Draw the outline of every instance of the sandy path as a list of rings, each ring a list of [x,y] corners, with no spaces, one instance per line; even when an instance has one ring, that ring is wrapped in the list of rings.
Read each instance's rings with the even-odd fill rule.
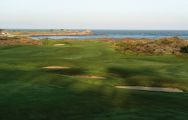
[[[71,67],[61,66],[49,66],[45,67],[42,68],[46,69],[69,69]]]
[[[156,92],[175,92],[180,93],[178,92],[182,92],[184,91],[177,88],[171,88],[157,87],[151,87],[137,86],[115,86],[116,88],[121,89],[137,90],[151,91]]]

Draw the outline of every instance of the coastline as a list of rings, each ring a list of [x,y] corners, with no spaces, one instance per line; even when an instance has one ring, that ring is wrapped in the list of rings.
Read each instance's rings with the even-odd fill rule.
[[[84,36],[93,35],[92,31],[88,30],[80,31],[68,30],[70,31],[66,30],[61,30],[63,31],[48,31],[44,32],[34,31],[33,32],[29,31],[17,31],[13,32],[15,31],[10,31],[9,34],[17,36],[25,36],[29,37],[40,36]]]

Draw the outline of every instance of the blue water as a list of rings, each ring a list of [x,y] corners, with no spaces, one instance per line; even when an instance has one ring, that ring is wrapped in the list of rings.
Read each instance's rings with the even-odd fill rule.
[[[35,36],[31,38],[38,39],[48,38],[51,39],[88,39],[105,38],[114,38],[118,39],[125,38],[148,38],[155,39],[165,37],[173,37],[177,36],[183,39],[188,39],[188,31],[170,31],[164,30],[166,31],[154,30],[122,30],[93,30],[91,31],[95,34],[87,36]]]

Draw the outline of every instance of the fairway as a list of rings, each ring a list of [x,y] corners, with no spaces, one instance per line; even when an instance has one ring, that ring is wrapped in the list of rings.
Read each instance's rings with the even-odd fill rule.
[[[126,55],[115,51],[110,42],[94,41],[84,41],[80,40],[74,41],[52,41],[44,41],[44,45],[38,46],[28,45],[4,46],[0,46],[0,120],[160,120],[188,120],[188,55],[174,56],[176,55]],[[117,89],[116,86],[140,86],[151,87],[176,88],[184,91],[180,93],[172,93],[157,91],[145,91],[126,89]]]

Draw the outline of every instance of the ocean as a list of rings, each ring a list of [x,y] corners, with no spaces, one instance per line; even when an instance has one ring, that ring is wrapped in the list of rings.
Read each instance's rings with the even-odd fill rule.
[[[182,31],[184,30],[92,30],[93,34],[94,35],[84,36],[34,36],[31,38],[38,39],[48,38],[51,39],[89,39],[106,38],[112,38],[116,39],[129,38],[145,38],[156,39],[164,37],[179,37],[183,39],[188,39],[188,30],[186,31],[187,30]],[[39,30],[42,31],[49,31],[47,30]],[[36,30],[31,30],[34,31],[38,31]],[[25,29],[24,31],[26,31]]]

